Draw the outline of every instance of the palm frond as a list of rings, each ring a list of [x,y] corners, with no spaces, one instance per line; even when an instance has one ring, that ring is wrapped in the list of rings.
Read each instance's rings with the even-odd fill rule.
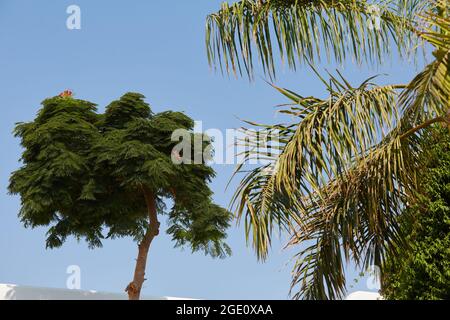
[[[331,180],[350,170],[349,164],[361,158],[375,146],[397,123],[398,116],[395,103],[398,92],[397,86],[376,87],[369,79],[354,89],[347,81],[331,76],[331,84],[327,87],[330,95],[328,99],[322,99],[310,97],[305,98],[285,89],[274,87],[292,101],[292,106],[282,111],[300,121],[292,125],[281,124],[267,126],[250,123],[271,132],[276,131],[278,138],[277,150],[263,150],[253,147],[264,143],[256,136],[252,145],[247,140],[244,162],[254,157],[264,157],[271,159],[271,163],[252,170],[246,173],[233,198],[233,203],[239,219],[245,218],[247,235],[253,234],[252,242],[259,258],[265,259],[270,248],[272,229],[277,225],[286,230],[292,231],[293,225],[302,225],[301,213],[306,213],[308,209],[303,201],[314,194],[322,191],[324,186]],[[237,168],[236,173],[243,173],[242,165]]]
[[[291,289],[298,288],[294,298],[334,299],[341,298],[345,292],[345,279],[342,264],[350,258],[360,266],[376,265],[383,271],[386,255],[395,254],[398,249],[406,246],[398,231],[397,218],[407,204],[412,202],[420,185],[418,180],[421,166],[420,157],[423,152],[420,142],[428,127],[438,122],[450,122],[449,49],[450,19],[443,17],[442,12],[449,9],[447,2],[439,0],[435,2],[438,14],[431,12],[421,17],[422,27],[417,32],[423,39],[430,42],[435,48],[434,55],[436,59],[431,63],[407,85],[395,103],[398,107],[401,118],[384,139],[359,159],[355,159],[349,162],[353,165],[348,171],[333,178],[321,189],[316,189],[312,197],[303,200],[307,200],[306,209],[301,219],[303,224],[300,230],[293,237],[290,244],[313,243],[298,254]]]
[[[271,165],[250,170],[238,189],[234,198],[239,218],[247,221],[247,235],[253,232],[253,245],[261,258],[265,258],[270,247],[272,230],[276,224],[292,233],[291,245],[307,245],[296,256],[292,289],[295,298],[320,299],[341,299],[346,292],[344,263],[351,259],[359,266],[377,265],[382,271],[386,254],[393,254],[404,245],[402,235],[398,233],[397,218],[406,206],[414,200],[418,190],[422,155],[426,151],[420,142],[429,127],[439,122],[450,125],[450,85],[449,52],[450,18],[448,1],[437,0],[430,3],[434,8],[420,18],[421,24],[415,31],[417,35],[434,46],[435,61],[431,63],[407,85],[377,86],[371,78],[354,88],[340,73],[337,77],[330,75],[329,81],[321,78],[328,92],[328,98],[305,97],[283,88],[273,86],[290,101],[281,112],[294,118],[293,124],[262,125],[252,124],[270,130],[281,130],[280,145]],[[251,148],[246,154],[247,160],[259,152]],[[236,172],[243,171],[241,165]]]
[[[408,85],[402,94],[400,100],[405,118],[409,121],[409,125],[412,127],[419,125],[426,120],[441,116],[445,116],[449,109],[450,97],[450,7],[447,1],[443,0],[437,0],[433,2],[440,12],[440,14],[429,12],[425,15],[421,17],[421,26],[417,33],[426,41],[433,45],[434,49],[433,55],[436,59],[426,66],[424,70],[417,75]],[[442,15],[443,9],[447,11],[447,18]]]
[[[281,125],[268,128],[262,125],[251,123],[250,124],[265,128],[267,131],[263,139],[257,132],[249,139],[239,142],[246,149],[241,153],[242,159],[233,176],[240,173],[246,174],[242,179],[232,199],[232,207],[235,207],[238,221],[244,219],[247,242],[251,242],[259,260],[266,260],[272,241],[272,231],[276,226],[281,230],[293,231],[293,220],[295,220],[295,212],[291,204],[288,196],[275,187],[275,174],[277,170],[277,155],[291,134],[292,128]],[[255,169],[248,171],[243,170],[245,164],[254,160],[267,162],[268,163]],[[267,142],[267,136],[275,138],[274,145],[263,147]],[[246,135],[251,135],[247,130]]]
[[[395,252],[395,248],[402,247],[402,238],[399,234],[396,220],[410,195],[416,191],[412,189],[417,185],[416,181],[420,166],[419,156],[420,150],[415,147],[418,136],[413,136],[414,141],[403,141],[397,129],[378,145],[361,161],[356,164],[344,175],[329,182],[320,192],[309,198],[302,220],[305,225],[292,238],[290,245],[311,244],[297,255],[292,284],[292,289],[299,287],[293,298],[320,299],[338,299],[343,297],[346,289],[345,284],[344,263],[352,259],[357,265],[366,267],[373,265],[383,268],[386,254]]]
[[[383,268],[385,255],[401,246],[402,238],[398,235],[396,220],[418,184],[417,177],[420,167],[419,156],[422,150],[417,147],[422,131],[418,130],[409,133],[410,124],[399,109],[399,97],[404,85],[377,86],[371,77],[355,88],[340,75],[336,77],[330,75],[330,81],[323,81],[329,94],[327,99],[304,97],[291,91],[273,86],[290,101],[290,107],[281,111],[297,119],[292,125],[279,124],[272,126],[253,124],[271,130],[280,130],[282,134],[278,148],[280,152],[273,156],[273,163],[250,171],[242,181],[234,197],[239,220],[245,218],[247,235],[253,234],[252,243],[260,258],[265,258],[270,247],[272,230],[277,225],[294,235],[289,245],[308,244],[307,248],[297,254],[292,289],[299,288],[293,298],[335,299],[342,298],[345,292],[344,263],[352,259],[360,266],[376,265]],[[251,147],[246,153],[246,159],[259,154]]]
[[[363,160],[364,156],[398,124],[399,114],[396,103],[401,86],[377,86],[369,79],[365,81],[358,87],[353,87],[344,79],[339,79],[330,75],[329,96],[326,100],[306,98],[295,101],[297,104],[290,109],[297,117],[299,121],[291,137],[284,147],[278,159],[277,185],[280,189],[284,189],[288,194],[299,188],[302,194],[307,194],[311,192],[320,192],[323,186],[329,181],[346,173],[351,164]],[[286,90],[278,89],[282,94]]]
[[[229,73],[241,74],[245,73],[252,79],[254,71],[254,57],[256,51],[265,73],[271,77],[275,76],[274,54],[278,51],[283,61],[287,61],[288,66],[294,70],[299,63],[308,61],[313,62],[318,61],[325,55],[329,61],[331,57],[341,64],[348,56],[359,63],[366,61],[381,62],[384,55],[390,53],[391,46],[395,46],[402,55],[415,46],[416,38],[412,32],[414,15],[422,11],[425,2],[414,0],[267,0],[243,0],[233,4],[223,3],[219,11],[208,16],[206,26],[206,42],[208,59],[211,65]]]

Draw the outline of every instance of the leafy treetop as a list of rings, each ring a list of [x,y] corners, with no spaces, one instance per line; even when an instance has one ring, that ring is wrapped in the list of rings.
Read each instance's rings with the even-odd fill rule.
[[[215,175],[213,169],[205,164],[174,164],[171,159],[173,147],[178,143],[170,138],[175,129],[185,129],[193,137],[193,120],[182,113],[169,111],[154,114],[142,95],[137,93],[127,93],[107,107],[104,114],[98,113],[95,104],[68,96],[58,96],[45,100],[35,120],[27,123],[19,123],[15,129],[15,135],[20,138],[24,151],[22,156],[23,166],[11,175],[9,192],[21,195],[22,206],[19,216],[27,227],[50,226],[46,243],[49,248],[60,247],[69,235],[86,240],[90,247],[100,247],[103,239],[130,236],[141,242],[148,227],[148,194],[154,199],[157,214],[168,214],[169,226],[167,232],[171,235],[177,246],[189,244],[194,251],[201,250],[213,256],[223,257],[231,252],[224,241],[231,217],[228,211],[212,203],[208,183]],[[210,147],[208,138],[203,136],[203,147]],[[168,209],[164,202],[169,199],[174,204]]]

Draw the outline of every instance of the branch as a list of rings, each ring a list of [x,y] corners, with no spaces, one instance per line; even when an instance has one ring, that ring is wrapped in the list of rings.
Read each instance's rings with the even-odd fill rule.
[[[435,123],[442,122],[446,122],[444,123],[450,124],[450,116],[446,116],[448,117],[438,117],[427,121],[413,128],[412,128],[405,133],[400,136],[401,141],[402,140],[409,137],[410,136],[416,132],[429,126]],[[450,111],[448,114],[450,115]]]
[[[149,220],[149,232],[150,232],[152,236],[151,238],[155,237],[155,236],[159,235],[159,231],[160,223],[158,220],[156,206],[156,196],[147,187],[143,186],[142,188],[146,202],[148,210]],[[148,237],[144,237],[144,241],[146,240],[145,238],[149,238]]]

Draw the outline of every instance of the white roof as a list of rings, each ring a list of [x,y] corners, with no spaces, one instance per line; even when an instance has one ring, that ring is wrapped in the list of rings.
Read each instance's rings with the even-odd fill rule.
[[[15,284],[0,284],[0,300],[127,300],[128,298],[126,294],[111,293],[92,291],[72,290],[66,289],[44,288],[14,285]],[[164,296],[162,297],[157,297],[143,296],[141,300],[190,300],[190,299],[171,297]]]
[[[89,291],[62,289],[50,288],[43,288],[26,286],[22,286],[11,284],[0,284],[0,300],[127,300],[128,298],[126,294],[100,292],[91,290]],[[357,291],[348,295],[344,300],[383,300],[382,296],[375,292]],[[141,300],[190,300],[192,299],[164,296],[160,297],[150,296],[143,296]]]
[[[383,300],[382,296],[378,293],[374,292],[358,291],[357,291],[348,295],[345,299],[346,300]]]

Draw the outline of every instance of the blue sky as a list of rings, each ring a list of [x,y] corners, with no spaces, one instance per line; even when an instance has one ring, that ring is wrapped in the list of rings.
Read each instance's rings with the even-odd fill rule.
[[[6,194],[10,172],[18,168],[21,148],[11,132],[16,122],[33,120],[42,100],[69,88],[75,92],[76,97],[97,103],[101,112],[107,103],[132,90],[144,94],[155,112],[170,109],[184,111],[196,120],[203,121],[203,129],[216,128],[223,130],[242,126],[239,118],[268,123],[279,121],[274,106],[287,101],[263,81],[260,71],[254,83],[212,72],[208,67],[204,44],[205,15],[219,8],[221,0],[172,1],[40,0],[0,0],[0,100],[1,104],[0,135],[2,150],[0,158],[0,283],[15,283],[25,285],[63,288],[66,284],[66,268],[70,265],[80,265],[82,289],[121,292],[131,279],[137,248],[131,239],[106,241],[101,249],[89,250],[85,243],[69,240],[61,249],[45,250],[45,229],[24,229],[17,217],[21,199]],[[229,243],[233,250],[233,256],[225,260],[214,260],[199,253],[193,254],[188,250],[174,249],[169,237],[163,234],[155,240],[150,251],[146,282],[142,292],[147,295],[166,295],[213,299],[288,299],[291,267],[289,260],[295,251],[281,250],[285,240],[276,241],[268,262],[258,263],[252,250],[246,246],[243,228],[234,226],[229,232]],[[380,78],[380,83],[402,83],[411,79],[417,68],[414,64],[392,57],[382,66],[369,68],[357,67],[349,60],[342,66],[324,63],[319,66],[331,70],[338,68],[355,84],[374,74],[385,73],[390,74]],[[287,70],[279,73],[276,84],[309,95],[323,95],[323,87],[310,70],[302,69],[295,72]],[[216,165],[217,177],[212,184],[216,202],[224,206],[228,205],[235,183],[225,193],[225,187],[233,171],[233,165]],[[82,11],[82,30],[68,30],[66,26],[66,8],[72,4],[79,5]],[[368,290],[364,281],[360,281],[353,289]],[[351,283],[356,274],[350,265],[348,279]]]

